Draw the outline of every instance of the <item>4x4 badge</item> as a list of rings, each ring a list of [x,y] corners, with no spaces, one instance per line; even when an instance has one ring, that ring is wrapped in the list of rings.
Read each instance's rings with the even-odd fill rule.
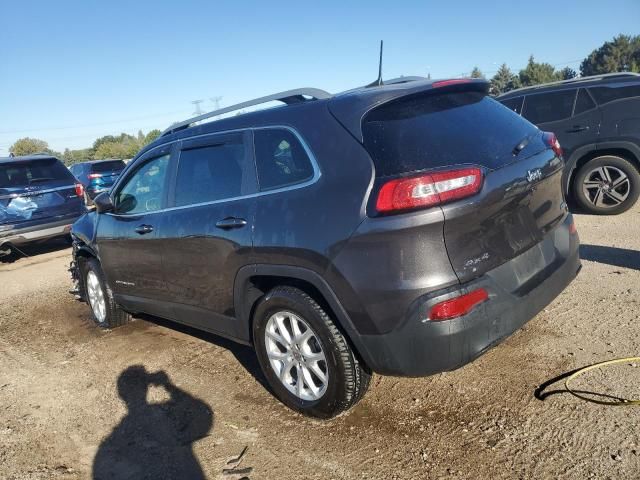
[[[531,170],[527,170],[527,181],[531,183],[542,178],[542,170],[540,169],[535,169]]]

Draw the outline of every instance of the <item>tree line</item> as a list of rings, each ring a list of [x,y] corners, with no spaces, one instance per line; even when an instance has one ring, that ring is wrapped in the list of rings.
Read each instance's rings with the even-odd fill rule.
[[[580,63],[580,76],[586,76],[597,75],[615,72],[640,72],[640,36],[619,35],[612,40],[605,42],[602,46],[594,50]],[[554,66],[548,63],[536,63],[534,56],[531,55],[525,68],[516,73],[512,72],[506,64],[502,64],[494,76],[490,78],[491,91],[492,95],[499,95],[518,88],[556,81],[571,79],[577,77],[578,73],[568,66],[557,71]],[[470,76],[474,78],[486,78],[478,67],[474,67]]]
[[[27,137],[17,140],[10,148],[10,152],[17,156],[38,153],[46,153],[58,157],[67,165],[91,160],[110,159],[129,159],[135,156],[137,152],[160,136],[161,130],[155,129],[145,134],[140,130],[136,136],[124,133],[117,136],[109,135],[96,139],[91,148],[71,150],[67,148],[62,152],[57,152],[51,149],[46,141],[40,139]]]
[[[157,138],[161,132],[156,129],[144,134],[140,130],[137,136],[122,133],[117,136],[109,135],[98,138],[91,148],[74,150],[66,149],[62,152],[51,151],[46,141],[27,137],[19,139],[8,150],[15,155],[26,155],[39,152],[52,154],[60,158],[68,165],[82,161],[112,158],[124,159],[131,158],[143,147]],[[620,34],[590,53],[580,64],[580,76],[586,76],[617,72],[640,72],[640,35],[632,36]],[[554,66],[548,63],[538,63],[532,54],[526,66],[517,73],[512,72],[504,63],[490,80],[490,91],[492,95],[499,95],[514,89],[560,80],[565,80],[577,77],[578,73],[568,66],[557,71]],[[486,78],[477,66],[469,75],[474,78]]]

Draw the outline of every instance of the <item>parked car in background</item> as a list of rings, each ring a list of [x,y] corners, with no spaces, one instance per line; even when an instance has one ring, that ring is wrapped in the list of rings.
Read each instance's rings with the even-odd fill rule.
[[[26,243],[59,237],[68,236],[72,225],[85,211],[82,187],[68,170],[57,158],[47,155],[32,155],[0,158],[0,256],[11,254],[13,245],[17,247]]]
[[[563,148],[566,167],[564,186],[567,192],[586,211],[596,214],[618,214],[632,208],[640,194],[640,75],[632,73],[616,73],[605,75],[579,78],[518,89],[497,97],[500,102],[544,130],[554,132]]]
[[[93,200],[97,194],[107,190],[112,186],[126,165],[123,160],[97,160],[78,163],[72,165],[68,168],[84,187],[87,196],[89,201]]]
[[[116,328],[140,312],[167,318],[254,346],[263,372],[277,397],[290,407],[308,415],[327,419],[353,406],[367,391],[372,371],[389,375],[422,376],[462,367],[515,331],[554,299],[573,280],[580,268],[578,237],[561,189],[563,165],[556,139],[489,98],[485,80],[407,81],[359,89],[335,95],[316,89],[298,89],[231,106],[175,125],[137,155],[109,192],[95,197],[96,209],[75,222],[72,273],[78,284],[77,292],[90,306],[97,325]],[[196,122],[269,101],[280,101],[286,105],[202,123]]]

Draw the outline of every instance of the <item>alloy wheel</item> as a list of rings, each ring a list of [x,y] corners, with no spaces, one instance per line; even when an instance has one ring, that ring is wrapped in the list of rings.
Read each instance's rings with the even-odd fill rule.
[[[597,208],[612,208],[616,207],[625,201],[631,192],[631,187],[630,180],[627,174],[617,167],[609,166],[604,166],[595,168],[588,172],[582,185],[584,197]]]
[[[314,401],[320,399],[327,389],[329,374],[325,355],[319,340],[307,322],[300,316],[288,311],[279,311],[271,316],[267,323],[265,331],[265,345],[270,364],[277,377],[287,390],[300,399],[308,401]]]
[[[103,291],[98,278],[94,271],[90,270],[87,274],[86,280],[87,294],[91,308],[95,316],[99,323],[103,323],[106,318],[106,304]]]

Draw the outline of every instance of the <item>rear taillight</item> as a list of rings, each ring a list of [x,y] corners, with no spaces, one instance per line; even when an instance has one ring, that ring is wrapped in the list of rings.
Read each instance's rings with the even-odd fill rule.
[[[76,183],[75,186],[75,192],[78,197],[82,197],[84,194],[84,188],[82,184],[78,183]]]
[[[477,306],[485,301],[489,298],[488,292],[483,288],[479,288],[469,293],[441,302],[433,306],[429,311],[428,320],[435,321],[449,320],[455,318],[465,315],[473,310]]]
[[[92,174],[88,174],[88,178],[91,179],[101,178],[102,176],[102,174],[98,173],[90,173]]]
[[[464,198],[475,194],[480,190],[483,180],[482,170],[478,168],[467,168],[440,172],[436,172],[413,177],[395,179],[384,183],[380,189],[376,203],[377,211],[383,213],[429,207]]]
[[[544,142],[551,148],[558,157],[562,157],[563,151],[561,146],[555,134],[551,132],[544,132],[543,135]]]

